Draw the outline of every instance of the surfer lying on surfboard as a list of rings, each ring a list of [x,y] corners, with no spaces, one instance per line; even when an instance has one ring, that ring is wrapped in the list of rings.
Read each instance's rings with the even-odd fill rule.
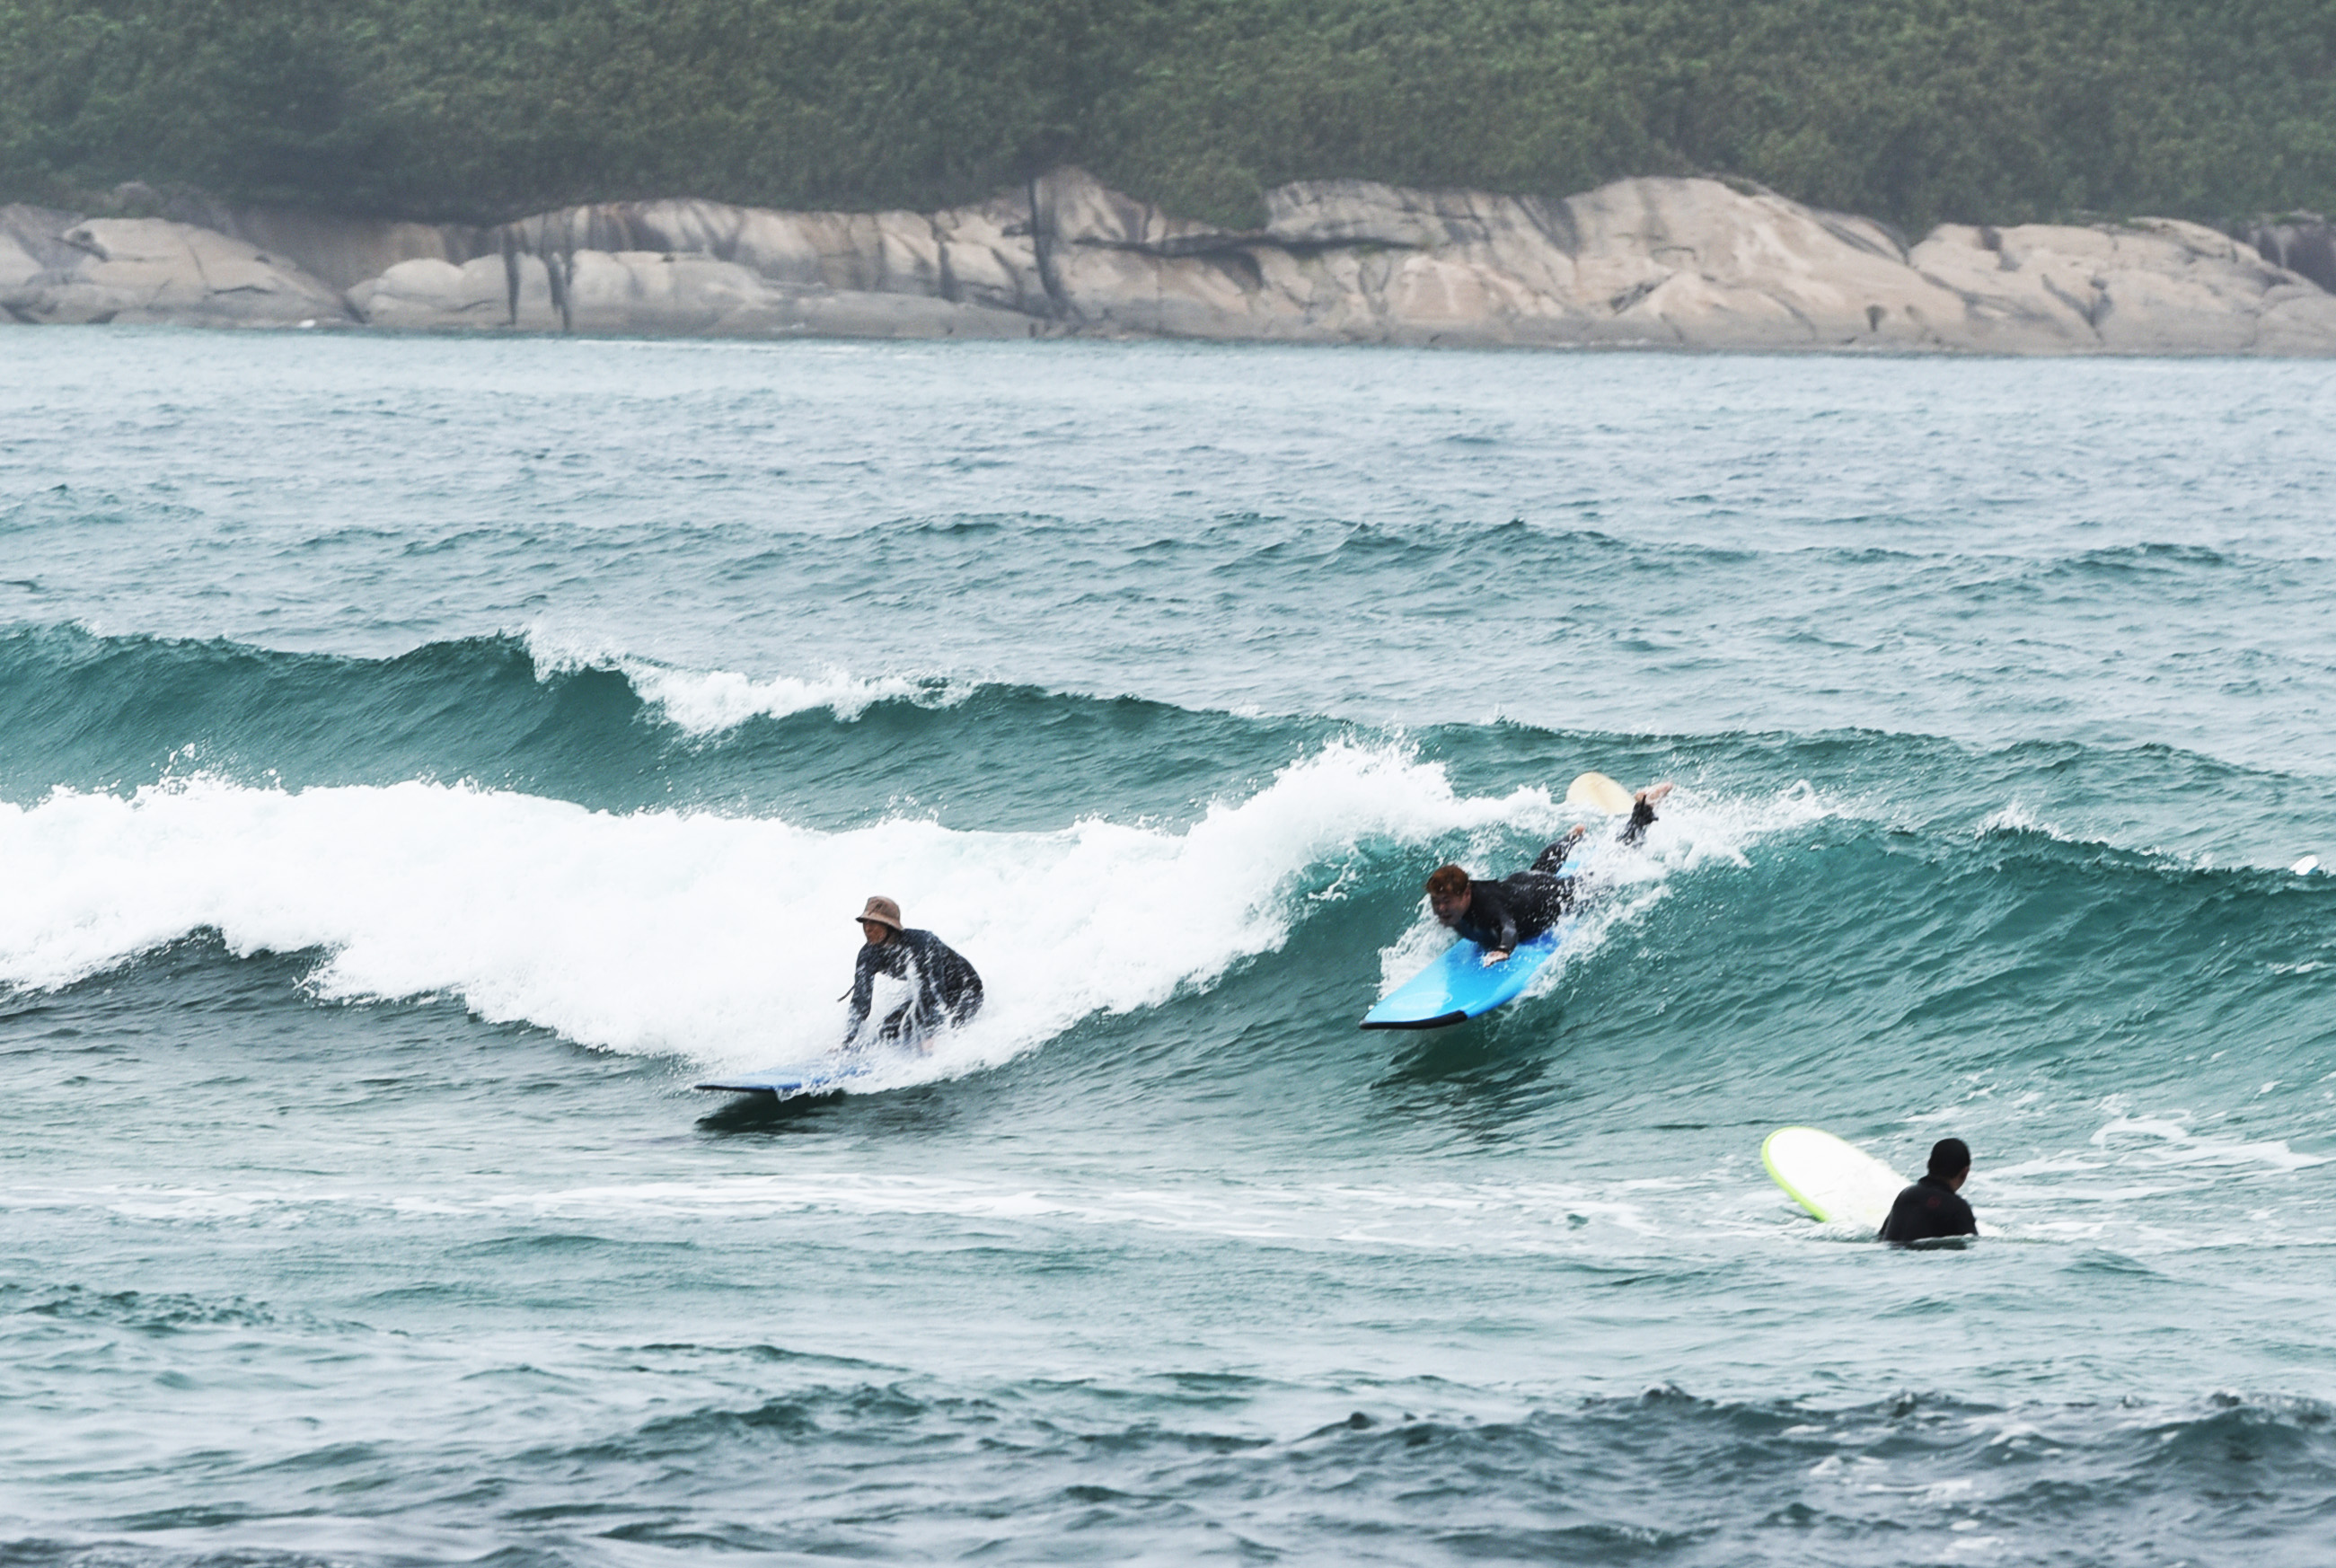
[[[1499,881],[1471,880],[1460,866],[1446,864],[1432,873],[1426,883],[1431,911],[1440,923],[1485,950],[1484,961],[1487,966],[1506,961],[1521,941],[1529,941],[1551,929],[1573,905],[1578,891],[1574,879],[1556,874],[1587,830],[1580,825],[1543,849],[1528,869]],[[1620,833],[1620,843],[1636,845],[1656,818],[1653,805],[1674,787],[1667,781],[1639,791],[1632,799],[1630,818]]]

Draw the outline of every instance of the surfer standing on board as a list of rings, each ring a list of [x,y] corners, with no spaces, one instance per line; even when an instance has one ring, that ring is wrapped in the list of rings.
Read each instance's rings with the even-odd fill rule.
[[[1573,906],[1578,891],[1572,879],[1556,874],[1587,830],[1579,826],[1543,850],[1528,870],[1498,881],[1471,880],[1461,867],[1448,864],[1433,872],[1426,883],[1431,911],[1437,921],[1485,950],[1484,964],[1505,962],[1520,941],[1528,941],[1546,931]],[[1654,804],[1670,792],[1672,784],[1666,781],[1636,793],[1630,819],[1618,842],[1635,846],[1656,818]]]
[[[1935,1144],[1930,1154],[1925,1176],[1900,1192],[1878,1232],[1878,1240],[1900,1245],[1938,1239],[1978,1234],[1974,1214],[1959,1192],[1968,1176],[1972,1158],[1967,1144],[1959,1138],[1949,1137]]]
[[[846,1043],[857,1044],[872,1008],[874,979],[879,974],[908,982],[912,994],[885,1016],[872,1036],[876,1043],[915,1043],[920,1050],[930,1051],[930,1036],[941,1027],[967,1022],[978,1011],[983,1000],[983,984],[972,965],[930,930],[904,929],[899,904],[889,897],[871,896],[859,918],[865,943],[858,955],[850,1002]]]

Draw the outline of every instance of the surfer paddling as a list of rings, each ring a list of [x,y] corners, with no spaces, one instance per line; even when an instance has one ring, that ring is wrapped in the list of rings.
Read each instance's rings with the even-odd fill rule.
[[[1550,930],[1573,905],[1578,892],[1574,879],[1557,874],[1588,829],[1578,825],[1562,838],[1546,846],[1527,870],[1498,881],[1472,880],[1459,865],[1439,867],[1426,881],[1430,911],[1440,923],[1485,950],[1484,963],[1489,966],[1508,960],[1520,942],[1530,941]],[[1633,796],[1630,819],[1618,836],[1621,843],[1636,846],[1656,818],[1654,807],[1674,786],[1666,781],[1640,790]]]
[[[873,1041],[888,1044],[908,1042],[930,1052],[930,1036],[939,1028],[967,1022],[979,1010],[983,1000],[983,984],[972,965],[930,931],[904,928],[899,904],[889,897],[871,896],[859,918],[865,942],[857,958],[850,1004],[846,1042],[857,1044],[872,1009],[874,980],[880,975],[908,982],[911,994],[885,1016],[873,1033]]]
[[[1935,1144],[1929,1157],[1925,1177],[1901,1191],[1879,1231],[1878,1240],[1898,1245],[1978,1234],[1975,1218],[1968,1203],[1959,1195],[1972,1164],[1970,1150],[1962,1139],[1949,1137]]]

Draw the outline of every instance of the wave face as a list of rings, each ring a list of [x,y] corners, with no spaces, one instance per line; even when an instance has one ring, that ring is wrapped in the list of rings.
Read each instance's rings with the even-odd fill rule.
[[[2336,757],[2326,738],[2328,554],[2300,520],[2321,467],[2312,366],[1823,365],[1517,358],[1076,346],[1068,351],[260,341],[34,334],[55,442],[0,448],[0,1047],[12,1068],[0,1241],[0,1555],[33,1563],[632,1562],[640,1553],[1651,1563],[2009,1562],[2317,1561],[2336,1495],[2325,1264],[2336,1206]],[[1599,818],[1577,862],[1592,893],[1546,977],[1494,1018],[1418,1037],[1359,1033],[1360,1012],[1438,950],[1420,880],[1445,859],[1498,875],[1578,822],[1565,784],[1583,769],[1679,784],[1638,851]],[[861,900],[881,891],[970,957],[990,998],[978,1023],[825,1100],[770,1110],[693,1093],[694,1080],[822,1051],[840,1032]],[[1759,1141],[1781,1124],[1824,1125],[1912,1172],[1938,1136],[1968,1139],[1985,1240],[1962,1253],[1891,1253],[1799,1218],[1762,1173]]]

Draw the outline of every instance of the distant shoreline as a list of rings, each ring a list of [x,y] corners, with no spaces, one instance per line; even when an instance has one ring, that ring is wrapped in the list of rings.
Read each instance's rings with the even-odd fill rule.
[[[100,322],[641,336],[897,338],[1160,337],[1194,340],[1506,347],[2085,355],[2336,355],[2336,257],[2324,222],[2260,226],[2243,239],[2177,219],[2005,228],[1943,224],[1913,244],[1878,220],[1813,209],[1750,184],[1704,179],[1631,179],[1562,200],[1406,189],[1352,180],[1299,182],[1270,191],[1263,227],[1239,230],[1177,218],[1063,168],[979,205],[928,213],[787,212],[683,199],[562,209],[493,228],[361,219],[209,203],[181,218],[97,218],[23,206],[0,208],[0,317],[27,325]]]

